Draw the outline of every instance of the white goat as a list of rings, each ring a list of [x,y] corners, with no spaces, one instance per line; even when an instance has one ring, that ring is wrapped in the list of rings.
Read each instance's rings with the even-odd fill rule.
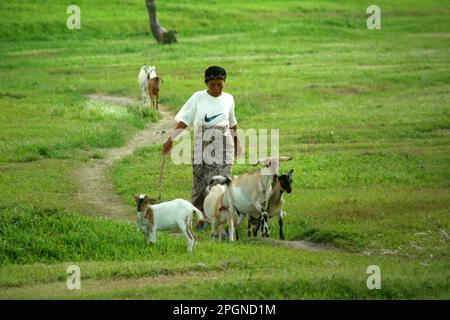
[[[149,81],[157,77],[156,71],[156,67],[154,66],[149,66],[145,65],[141,67],[138,77],[139,85],[141,92],[142,101],[144,105],[149,106],[150,104],[149,85]]]
[[[206,187],[207,195],[205,198],[203,206],[205,214],[207,218],[211,223],[211,239],[217,238],[222,239],[222,234],[224,230],[224,224],[228,222],[230,229],[230,235],[232,228],[236,225],[236,221],[231,221],[232,216],[230,214],[227,208],[225,208],[223,201],[228,185],[231,181],[231,178],[227,177],[219,176],[215,176],[211,178],[211,179],[207,188]]]
[[[196,239],[192,229],[192,217],[194,212],[199,220],[203,220],[202,213],[189,202],[183,199],[176,199],[158,204],[152,205],[149,204],[149,197],[143,194],[139,196],[134,196],[137,206],[137,228],[143,232],[148,242],[155,244],[157,230],[167,230],[174,229],[178,227],[185,237],[188,244],[187,248],[189,252],[193,251]]]

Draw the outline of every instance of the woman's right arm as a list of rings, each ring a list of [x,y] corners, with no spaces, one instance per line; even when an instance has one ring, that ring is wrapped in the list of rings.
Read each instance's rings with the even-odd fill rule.
[[[188,126],[183,122],[181,120],[177,125],[174,132],[169,137],[163,145],[162,152],[165,155],[169,153],[172,147],[173,140]]]
[[[177,136],[188,126],[193,124],[196,110],[196,98],[197,94],[195,92],[183,106],[180,110],[175,117],[175,120],[178,121],[177,125],[174,132],[171,135],[163,145],[163,149],[162,152],[164,155],[168,154],[172,147],[172,143]]]

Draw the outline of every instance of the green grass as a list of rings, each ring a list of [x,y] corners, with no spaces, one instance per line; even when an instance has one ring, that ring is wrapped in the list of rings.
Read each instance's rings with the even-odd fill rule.
[[[398,257],[370,257],[341,252],[307,252],[254,242],[243,241],[234,244],[209,242],[203,233],[194,254],[187,253],[184,240],[161,233],[156,246],[147,246],[142,235],[136,231],[134,224],[29,208],[20,208],[16,210],[2,209],[0,241],[6,245],[0,256],[1,263],[0,284],[3,298],[24,297],[33,299],[50,298],[159,298],[168,299],[184,297],[194,298],[249,299],[342,298],[354,299],[369,298],[387,299],[396,298],[448,297],[448,278],[441,268],[449,265],[434,263],[423,266],[413,259]],[[375,262],[383,269],[383,291],[369,291],[365,286],[365,268]],[[66,268],[75,262],[82,270],[82,290],[78,295],[64,288]],[[137,282],[147,283],[144,288],[135,286]]]
[[[450,5],[449,1],[378,1],[382,14],[382,30],[366,29],[366,1],[208,1],[161,1],[158,5],[158,18],[166,28],[178,30],[178,44],[160,47],[151,37],[144,3],[140,1],[77,1],[81,9],[81,30],[70,31],[65,27],[67,2],[61,1],[9,1],[0,3],[0,258],[0,296],[6,298],[256,298],[354,298],[369,299],[450,298],[449,268],[450,200],[450,107],[449,103]],[[93,158],[103,158],[108,148],[120,146],[157,116],[137,105],[125,107],[89,101],[87,94],[105,93],[138,99],[137,74],[141,64],[154,64],[164,79],[160,101],[176,112],[194,91],[203,89],[202,73],[211,64],[223,65],[229,73],[225,90],[234,95],[240,129],[280,128],[280,154],[291,154],[295,160],[282,165],[281,171],[294,168],[293,194],[286,195],[286,235],[289,240],[306,239],[334,244],[339,250],[329,253],[300,251],[246,240],[242,227],[242,241],[235,244],[209,242],[207,232],[199,233],[200,240],[195,254],[186,254],[184,240],[161,233],[156,247],[147,246],[133,224],[88,217],[89,210],[77,201],[76,175],[78,167]],[[156,197],[161,146],[149,146],[115,164],[108,170],[116,191],[131,205],[131,195],[144,192]],[[191,167],[167,162],[163,198],[190,198]],[[71,262],[82,266],[83,288],[78,294],[65,289],[66,269]],[[366,290],[366,268],[373,263],[382,267],[382,290]],[[248,165],[234,165],[234,175],[251,170]],[[277,239],[277,223],[272,221],[272,234]]]

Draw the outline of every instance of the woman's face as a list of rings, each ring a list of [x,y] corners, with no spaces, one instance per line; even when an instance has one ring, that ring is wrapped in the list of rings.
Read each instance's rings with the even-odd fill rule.
[[[208,92],[211,95],[215,97],[220,96],[222,92],[224,85],[224,80],[220,79],[213,79],[215,80],[210,80],[207,82]]]

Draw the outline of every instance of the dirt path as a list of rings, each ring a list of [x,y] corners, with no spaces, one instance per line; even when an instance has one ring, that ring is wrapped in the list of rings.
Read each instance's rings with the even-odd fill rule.
[[[261,238],[261,240],[265,241],[272,244],[285,246],[286,247],[295,249],[299,250],[318,251],[333,251],[337,250],[333,245],[325,243],[318,243],[305,240],[280,240],[268,238]]]
[[[167,137],[168,131],[174,128],[175,123],[172,115],[165,106],[159,105],[162,118],[158,122],[149,124],[129,141],[124,147],[108,149],[106,156],[102,159],[93,159],[86,165],[82,167],[75,173],[79,184],[79,191],[77,198],[89,212],[85,213],[116,219],[124,219],[134,221],[134,208],[124,203],[121,197],[117,195],[113,187],[112,182],[108,179],[106,170],[115,162],[122,158],[132,154],[135,149],[147,146],[153,144],[162,144]],[[117,97],[104,94],[89,95],[91,99],[108,103],[125,106],[132,104],[138,104],[141,102],[125,97]]]

